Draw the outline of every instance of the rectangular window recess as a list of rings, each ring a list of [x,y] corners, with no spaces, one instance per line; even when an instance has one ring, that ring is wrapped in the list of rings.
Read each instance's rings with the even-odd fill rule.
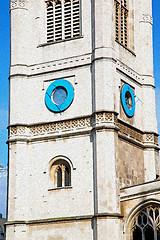
[[[126,47],[128,47],[128,12],[129,14],[128,5],[128,0],[114,0],[115,4],[115,40],[120,43]]]
[[[59,0],[55,1],[50,1],[48,5],[47,6],[47,43],[52,43],[75,38],[76,37],[81,37],[81,29],[80,8],[80,0],[68,0],[62,1]]]

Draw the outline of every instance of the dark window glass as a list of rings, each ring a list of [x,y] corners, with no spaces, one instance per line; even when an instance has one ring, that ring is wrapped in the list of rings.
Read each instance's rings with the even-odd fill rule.
[[[158,229],[157,232],[157,240],[160,240],[160,229]]]
[[[62,173],[61,168],[58,168],[57,177],[57,187],[62,187]]]
[[[154,240],[154,232],[152,228],[148,226],[147,227],[145,230],[144,236],[145,234],[145,240]]]
[[[69,170],[67,166],[65,169],[65,186],[70,186],[70,181]]]
[[[133,232],[133,240],[142,240],[142,234],[141,230],[137,227],[136,227]]]

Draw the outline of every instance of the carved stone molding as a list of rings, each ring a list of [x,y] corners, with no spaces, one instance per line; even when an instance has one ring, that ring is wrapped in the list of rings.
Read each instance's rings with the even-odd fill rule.
[[[87,55],[83,55],[69,58],[63,59],[58,60],[46,63],[39,64],[31,66],[29,66],[29,74],[32,75],[38,74],[50,71],[54,71],[61,70],[74,67],[82,66],[91,64],[91,55],[89,54],[85,54]]]
[[[141,83],[142,79],[140,75],[132,69],[130,68],[126,65],[118,60],[117,61],[117,70],[118,70],[128,76],[136,81],[139,81],[137,82]]]
[[[27,9],[27,1],[25,0],[11,0],[10,3],[10,10],[17,9]]]
[[[37,124],[31,125],[23,125],[9,126],[9,140],[20,139],[28,139],[54,136],[66,134],[78,134],[83,131],[88,132],[95,128],[99,129],[100,128],[110,129],[110,128],[119,130],[119,136],[123,136],[129,140],[133,140],[142,144],[153,144],[158,146],[158,134],[154,133],[145,133],[138,129],[122,121],[117,118],[117,113],[113,112],[107,112],[97,112],[92,115],[80,118],[70,119],[57,122]]]
[[[10,126],[9,129],[9,139],[25,137],[27,137],[31,138],[37,136],[45,136],[51,134],[66,133],[64,132],[71,131],[75,131],[88,128],[90,129],[98,125],[99,127],[101,124],[108,123],[112,123],[117,122],[117,116],[115,113],[111,112],[102,112],[100,113],[96,113],[90,116],[75,119],[71,119],[58,122],[48,123],[26,126]]]
[[[143,143],[143,133],[138,129],[134,128],[131,126],[127,125],[121,121],[119,121],[118,126],[120,130],[119,129],[119,133],[130,138],[138,141],[142,143]]]
[[[69,69],[77,67],[86,66],[90,65],[91,63],[91,54],[86,54],[84,55],[80,55],[73,57],[57,60],[52,61],[33,65],[26,66],[22,65],[17,65],[11,66],[10,71],[10,77],[17,75],[21,75],[26,74],[24,75],[30,76],[42,74],[50,72],[56,72],[54,71]]]
[[[144,136],[144,143],[149,144],[154,144],[158,146],[158,135],[154,133],[145,133]]]
[[[151,15],[149,14],[143,14],[141,19],[140,22],[144,22],[148,23],[153,24],[153,20]]]

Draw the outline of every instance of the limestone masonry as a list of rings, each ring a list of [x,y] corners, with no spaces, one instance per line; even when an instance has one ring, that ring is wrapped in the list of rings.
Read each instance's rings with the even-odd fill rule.
[[[160,191],[159,168],[159,152],[156,115],[155,110],[155,90],[153,72],[152,23],[152,7],[151,0],[35,0],[11,0],[10,6],[11,28],[10,100],[10,115],[8,144],[9,148],[8,213],[6,228],[6,240],[160,240]]]

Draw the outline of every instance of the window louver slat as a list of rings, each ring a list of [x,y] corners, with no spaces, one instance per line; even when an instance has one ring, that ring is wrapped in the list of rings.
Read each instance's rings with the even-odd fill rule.
[[[53,5],[49,5],[47,9],[47,42],[57,41],[62,40],[62,35],[64,40],[65,39],[80,36],[80,0],[66,0],[66,1],[59,2],[61,1],[56,2],[55,1]],[[62,24],[64,24],[63,28]]]
[[[115,37],[116,41],[120,42],[122,44],[127,47],[127,29],[128,28],[127,23],[128,12],[127,5],[127,0],[115,0]]]

